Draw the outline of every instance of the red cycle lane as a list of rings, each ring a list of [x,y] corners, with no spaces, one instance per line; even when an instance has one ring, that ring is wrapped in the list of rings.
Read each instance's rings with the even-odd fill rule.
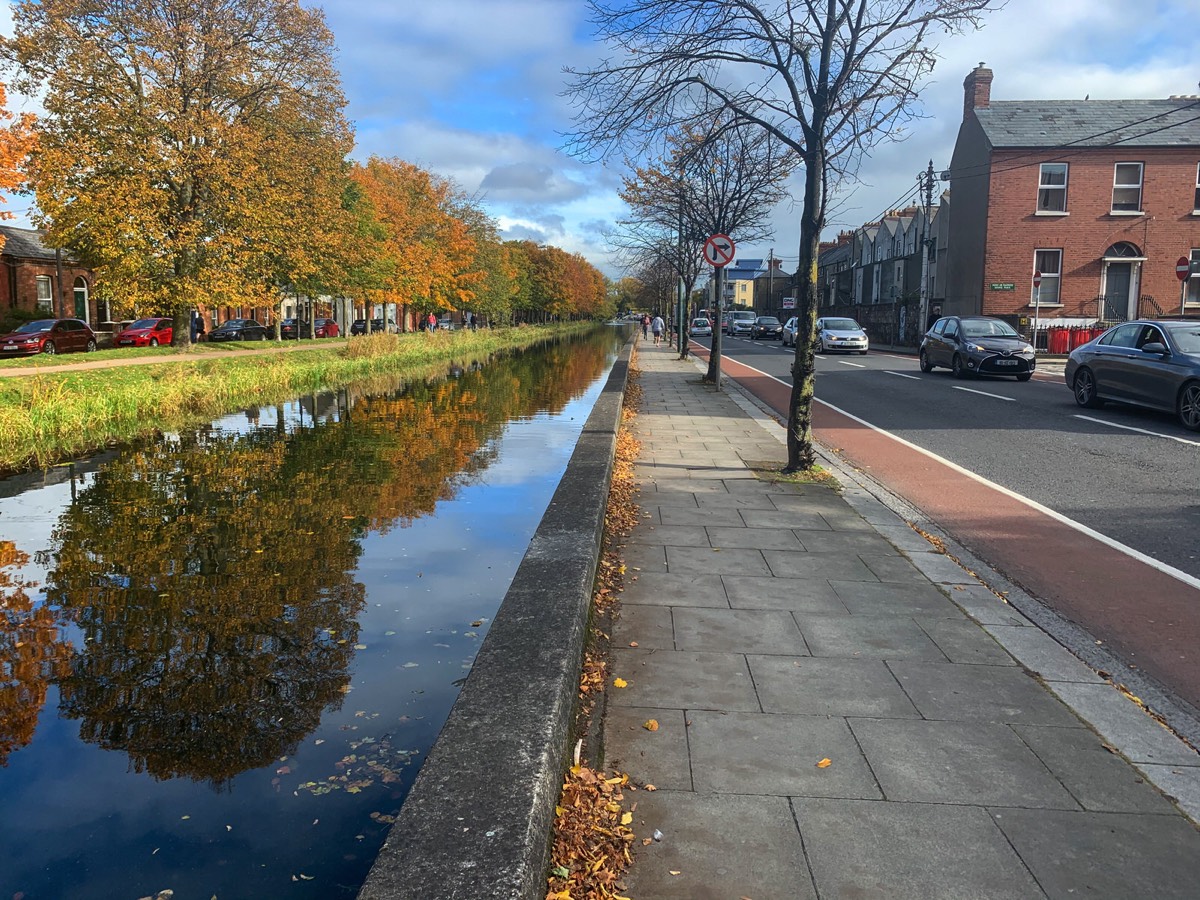
[[[813,406],[813,432],[818,442],[916,507],[968,549],[1064,617],[1081,626],[1129,664],[1149,675],[1194,706],[1200,706],[1200,589],[1089,534],[889,434],[873,428],[819,401]],[[722,359],[722,372],[786,419],[791,386],[727,357]]]

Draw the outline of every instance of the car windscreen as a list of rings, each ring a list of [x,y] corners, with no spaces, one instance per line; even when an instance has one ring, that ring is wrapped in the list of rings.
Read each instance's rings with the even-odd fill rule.
[[[1016,331],[1007,323],[997,320],[962,320],[961,325],[962,334],[967,337],[1020,337]]]
[[[51,330],[56,320],[38,320],[27,322],[16,329],[16,333],[31,334],[45,332]]]
[[[158,319],[152,318],[147,319],[141,319],[134,322],[127,327],[130,330],[151,329],[157,324]]]
[[[736,312],[732,314],[731,318],[737,320],[752,320],[756,317],[753,312]]]
[[[838,331],[858,331],[862,329],[855,320],[846,318],[838,318],[836,319],[825,319],[823,325],[824,329]]]
[[[1200,325],[1189,324],[1183,325],[1167,325],[1173,339],[1181,352],[1189,354],[1200,354]]]
[[[757,321],[759,324],[768,325],[775,325],[780,324],[778,319],[774,317],[759,317]]]

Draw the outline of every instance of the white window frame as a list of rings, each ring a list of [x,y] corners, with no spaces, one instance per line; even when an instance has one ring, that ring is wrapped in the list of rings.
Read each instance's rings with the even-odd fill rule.
[[[1185,298],[1185,306],[1194,307],[1200,306],[1200,248],[1192,248],[1189,255],[1192,273],[1188,276]]]
[[[53,282],[51,276],[45,275],[35,276],[36,308],[39,311],[54,312]]]
[[[1143,208],[1144,163],[1140,162],[1126,161],[1114,163],[1113,192],[1112,196],[1111,215],[1142,215]],[[1136,209],[1118,209],[1117,192],[1137,190]],[[1131,167],[1136,166],[1138,175],[1137,182],[1118,182],[1118,172],[1122,166]],[[1128,205],[1126,201],[1123,205]]]
[[[1196,187],[1194,197],[1193,215],[1200,215],[1200,163],[1197,164]]]
[[[1059,248],[1036,248],[1034,252],[1033,267],[1031,273],[1031,287],[1029,305],[1048,306],[1062,306],[1061,291],[1061,278],[1063,250]],[[1039,268],[1039,254],[1057,254],[1057,271],[1050,272]],[[1040,290],[1033,285],[1033,275],[1041,271],[1041,283]],[[1048,295],[1047,291],[1048,281],[1052,282],[1054,288],[1053,299],[1047,299]],[[1035,302],[1035,293],[1039,294]]]
[[[1067,189],[1069,177],[1069,164],[1056,162],[1054,163],[1041,163],[1039,169],[1039,179],[1036,210],[1037,215],[1067,215]],[[1061,169],[1062,175],[1062,184],[1047,184],[1046,179],[1048,168]],[[1043,202],[1044,195],[1047,199],[1053,195],[1059,196],[1061,205],[1059,208],[1053,208]]]

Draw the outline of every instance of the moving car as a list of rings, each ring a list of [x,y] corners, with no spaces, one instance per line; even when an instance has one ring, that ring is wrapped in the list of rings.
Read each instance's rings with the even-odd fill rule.
[[[29,321],[8,334],[0,336],[0,357],[73,352],[93,352],[98,348],[95,335],[86,323],[78,319],[51,319]]]
[[[762,338],[781,340],[783,326],[775,316],[759,316],[752,322],[750,330],[750,338],[754,340]]]
[[[849,352],[857,352],[864,356],[869,350],[869,340],[865,331],[854,319],[839,317],[823,317],[816,321],[816,343],[815,347],[818,352],[844,351]]]
[[[314,323],[314,334],[316,338],[335,338],[339,336],[340,332],[340,328],[338,324],[335,320],[328,318],[317,318]]]
[[[116,347],[132,346],[136,347],[170,345],[173,337],[173,320],[169,318],[154,317],[136,320],[114,336],[113,343]]]
[[[1182,426],[1192,431],[1200,431],[1200,321],[1140,320],[1116,325],[1097,338],[1076,348],[1069,355],[1064,375],[1078,406],[1097,409],[1107,401],[1116,401],[1174,413]]]
[[[689,327],[689,336],[712,336],[713,333],[712,324],[707,318],[702,317],[693,319]]]
[[[738,310],[730,313],[728,319],[727,333],[731,335],[749,335],[753,324],[756,318],[755,314],[750,310],[742,311]]]
[[[239,318],[226,321],[213,330],[209,335],[208,340],[213,342],[230,341],[266,341],[268,337],[268,329],[263,325],[252,319],[243,319]]]
[[[1030,380],[1036,365],[1035,353],[1032,346],[1020,336],[1012,326],[1002,320],[984,316],[946,316],[938,319],[922,339],[920,350],[920,367],[922,372],[931,372],[937,365],[950,368],[954,376],[960,378],[976,375],[995,375],[1012,376],[1022,382]]]
[[[786,347],[791,346],[796,346],[796,338],[799,325],[799,321],[797,317],[791,317],[784,323],[782,331],[781,340],[782,346]]]

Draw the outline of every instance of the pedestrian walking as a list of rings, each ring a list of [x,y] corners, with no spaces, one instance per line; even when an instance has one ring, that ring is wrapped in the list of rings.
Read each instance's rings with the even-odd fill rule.
[[[432,312],[430,312],[426,320],[426,324],[427,330],[431,333],[435,332],[437,327],[437,316]]]
[[[641,321],[643,341],[648,337],[648,330],[651,323],[651,320],[648,314],[643,314]]]
[[[653,341],[655,346],[658,346],[661,342],[663,332],[665,327],[664,322],[661,316],[655,315],[651,323],[651,330],[653,334]]]

